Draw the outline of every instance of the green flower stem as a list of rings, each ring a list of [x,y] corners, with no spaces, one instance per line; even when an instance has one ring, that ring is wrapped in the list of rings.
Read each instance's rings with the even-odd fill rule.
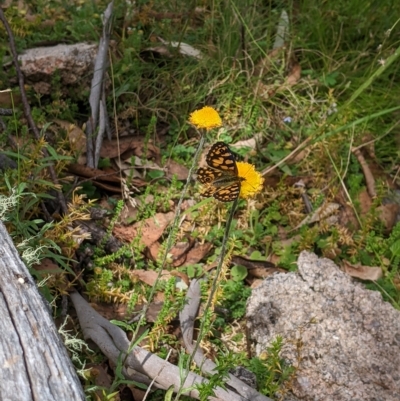
[[[181,211],[181,206],[187,191],[191,182],[191,178],[196,167],[198,158],[204,145],[205,139],[205,135],[201,133],[200,138],[199,144],[194,156],[193,162],[189,170],[187,179],[179,200],[177,206],[173,223],[167,239],[165,251],[162,259],[161,266],[154,284],[151,290],[147,303],[143,309],[136,328],[134,335],[133,335],[131,344],[128,355],[132,348],[134,344],[134,340],[138,334],[138,332],[143,320],[144,320],[148,309],[150,305],[156,291],[156,287],[166,263],[169,251],[171,250],[175,237]]]
[[[187,367],[187,373],[189,372],[190,366],[193,360],[199,346],[205,334],[204,329],[207,319],[207,312],[211,306],[218,285],[218,281],[222,268],[226,251],[226,247],[229,236],[229,234],[235,211],[237,207],[238,203],[238,198],[233,203],[227,220],[224,235],[222,242],[220,255],[218,265],[216,271],[215,277],[214,277],[211,289],[204,312],[203,316],[201,320],[200,328],[198,337],[193,351],[188,360]]]

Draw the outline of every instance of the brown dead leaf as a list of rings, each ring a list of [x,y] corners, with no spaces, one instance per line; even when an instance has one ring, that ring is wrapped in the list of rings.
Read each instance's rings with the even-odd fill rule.
[[[68,172],[82,178],[90,179],[95,186],[104,189],[104,190],[118,194],[121,194],[122,192],[120,180],[118,172],[111,169],[100,170],[88,167],[83,164],[74,163],[67,166]]]
[[[138,401],[144,401],[146,398],[148,394],[146,391],[139,388],[138,388],[136,384],[128,384],[128,386],[132,393],[133,399],[133,400]]]
[[[37,271],[42,273],[57,274],[62,273],[63,271],[59,266],[50,259],[49,258],[45,258],[41,260],[40,264],[33,265],[33,268]]]
[[[130,277],[135,277],[137,278],[141,281],[150,286],[154,285],[156,281],[158,276],[158,272],[151,270],[131,270],[130,273]],[[167,280],[172,277],[172,273],[167,270],[162,270],[161,280]]]
[[[166,213],[159,213],[143,221],[138,222],[131,226],[126,226],[116,225],[113,230],[113,233],[115,237],[124,241],[129,242],[133,241],[137,236],[140,236],[141,242],[144,246],[148,247],[157,241],[161,236],[164,232],[165,229],[173,219],[175,213],[171,212]]]
[[[252,281],[250,287],[252,289],[254,289],[258,287],[262,284],[264,280],[262,279],[256,279]]]
[[[130,320],[132,317],[132,313],[128,313],[128,305],[126,304],[106,303],[97,301],[97,302],[90,303],[94,310],[100,314],[100,315],[108,320],[116,319],[117,320]],[[135,306],[135,311],[137,310],[136,307],[139,305]]]
[[[71,164],[67,166],[70,173],[83,178],[89,178],[95,181],[107,182],[116,183],[120,183],[119,173],[113,170],[108,170],[108,171],[91,168],[83,165],[77,164]]]
[[[146,313],[146,322],[151,322],[151,323],[156,321],[157,317],[161,310],[163,306],[163,302],[154,302],[149,305],[149,306]],[[141,310],[145,307],[142,305],[138,305],[136,306],[135,307],[135,311],[140,310]]]
[[[115,194],[122,194],[122,190],[121,187],[119,187],[101,182],[95,181],[93,181],[93,185],[94,185],[99,188],[103,189],[109,192],[111,192]]]
[[[209,264],[204,266],[203,269],[204,272],[208,272],[214,269],[218,266],[218,262],[216,261],[213,262]]]
[[[172,160],[169,160],[165,167],[166,171],[166,177],[170,179],[175,175],[178,180],[186,180],[188,176],[188,172],[189,170],[184,166]]]
[[[140,52],[140,56],[145,60],[152,60],[160,58],[173,58],[173,56],[169,50],[169,48],[165,46],[157,46],[153,47],[149,47],[145,49],[144,49]]]
[[[260,81],[261,82],[258,82],[256,87],[255,94],[263,100],[265,101],[273,97],[275,94],[277,90],[277,86],[275,84],[271,84],[267,85]]]
[[[246,257],[239,255],[233,255],[231,259],[231,262],[237,265],[239,265],[243,266],[247,269],[249,270],[257,268],[266,269],[276,268],[274,264],[265,260],[258,260],[250,259]]]
[[[342,207],[339,211],[339,224],[352,230],[354,229],[358,229],[359,225],[358,219],[356,217],[354,210],[352,206],[348,201],[347,195],[341,187],[335,199]],[[370,196],[367,194],[368,198]]]
[[[251,277],[264,279],[267,277],[268,277],[277,272],[282,273],[287,273],[287,271],[281,268],[277,267],[273,268],[268,268],[270,269],[261,268],[254,268],[248,271],[248,272]]]
[[[399,205],[395,203],[390,203],[392,204],[384,204],[377,208],[379,212],[381,221],[382,221],[384,225],[387,232],[390,232],[395,224],[396,224],[398,215],[400,210],[400,206]]]
[[[190,238],[189,237],[189,241],[185,242],[180,242],[176,244],[175,245],[169,252],[172,256],[173,266],[176,267],[183,265],[183,264],[186,260],[186,258],[187,254],[194,244],[194,240]]]
[[[265,278],[271,275],[276,272],[282,272],[286,273],[287,271],[283,269],[277,267],[271,262],[263,260],[256,260],[250,259],[240,255],[234,255],[231,260],[233,264],[244,266],[248,271],[249,275],[256,278]]]
[[[136,238],[137,232],[134,226],[127,226],[115,225],[113,229],[113,234],[116,238],[121,240],[125,242],[130,242],[134,240]]]
[[[111,386],[111,379],[109,375],[108,375],[105,367],[101,364],[96,364],[92,363],[94,364],[88,364],[85,368],[90,369],[91,377],[95,378],[94,379],[94,383],[96,386],[108,388]],[[100,390],[96,390],[95,392],[98,397],[98,399],[102,399],[102,391]]]
[[[54,122],[60,127],[66,131],[69,141],[71,149],[76,152],[85,153],[86,151],[86,138],[85,134],[82,129],[74,124],[72,124],[68,121],[61,120],[59,119],[55,119]]]
[[[230,145],[230,147],[236,149],[240,149],[244,147],[247,147],[254,150],[257,148],[257,143],[260,143],[262,140],[262,133],[257,133],[251,138],[244,140],[238,141],[235,143]]]
[[[211,249],[213,245],[210,243],[198,244],[198,243],[188,252],[184,266],[191,264],[199,263],[209,252]]]
[[[340,212],[340,224],[347,227],[358,228],[358,221],[355,216],[353,208],[346,200],[346,196],[341,190],[336,199],[344,206]],[[380,217],[388,233],[392,229],[397,220],[397,216],[400,210],[400,206],[395,203],[390,203],[379,206],[377,209],[379,211]],[[358,202],[360,206],[360,214],[362,218],[370,212],[373,200],[367,190],[363,190],[358,195]]]
[[[399,292],[400,290],[400,275],[399,277],[395,277],[393,280],[393,283],[395,287],[396,287]]]
[[[281,256],[277,255],[274,253],[272,253],[269,257],[270,262],[274,264],[274,265],[278,265],[280,261]],[[296,235],[294,238],[298,237],[299,238],[301,237]],[[290,241],[289,239],[288,241]]]
[[[195,244],[193,239],[189,237],[189,242],[184,242],[176,244],[171,250],[170,253],[172,256],[172,265],[175,267],[185,266],[197,263],[201,261],[208,253],[212,247],[212,244],[208,243],[202,244],[197,243]],[[159,251],[161,246],[159,242],[155,242],[148,247],[148,256],[153,260],[157,260],[159,257]]]
[[[187,199],[182,202],[181,209],[182,211],[186,211],[188,208],[193,207],[196,203],[197,202],[193,199]],[[189,214],[187,214],[186,213],[185,218],[188,219]]]
[[[100,156],[103,157],[113,158],[121,155],[121,159],[125,160],[129,158],[134,155],[147,160],[152,159],[156,160],[157,164],[161,159],[159,150],[156,146],[142,138],[123,137],[118,140],[104,140],[101,147]],[[146,149],[146,156],[144,153]]]
[[[301,66],[297,63],[296,63],[292,65],[290,73],[286,79],[285,82],[286,85],[292,86],[298,82],[301,77]]]
[[[360,264],[354,265],[343,259],[342,267],[345,272],[351,276],[357,278],[364,280],[376,281],[383,276],[381,267],[376,267],[364,266]]]
[[[140,205],[141,206],[142,202],[139,198],[135,198],[130,202],[126,202],[121,212],[120,217],[120,221],[123,225],[127,225],[132,224],[133,221],[137,219],[137,217],[139,210]],[[147,196],[145,202],[151,203],[154,201],[154,197],[152,195],[148,195],[150,196]]]
[[[124,176],[132,178],[137,178],[142,180],[142,175],[138,170],[134,168],[130,162],[130,160],[126,161],[123,160],[118,158],[115,158],[114,162],[119,170],[124,174]]]
[[[181,272],[174,270],[170,272],[174,277],[178,277],[179,278],[185,283],[188,288],[190,284],[190,281],[188,275],[182,272]]]
[[[0,90],[0,107],[3,108],[10,108],[17,107],[22,104],[22,99],[20,94],[10,89]]]
[[[147,248],[146,255],[148,258],[154,261],[158,260],[159,256],[159,252],[161,247],[161,244],[157,241],[156,241]]]

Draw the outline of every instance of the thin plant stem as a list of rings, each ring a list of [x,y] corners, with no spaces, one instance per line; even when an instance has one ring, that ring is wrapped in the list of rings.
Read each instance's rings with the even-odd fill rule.
[[[191,354],[188,360],[185,375],[182,381],[184,383],[189,372],[191,363],[192,363],[196,353],[204,336],[204,329],[206,324],[207,318],[207,312],[211,306],[214,296],[218,286],[218,281],[222,268],[226,251],[227,241],[228,243],[229,234],[235,211],[237,207],[238,203],[238,198],[233,203],[227,220],[224,234],[221,247],[221,251],[219,260],[214,279],[212,284],[210,293],[205,306],[203,317],[202,316],[198,337],[192,353]],[[176,395],[175,400],[177,401],[180,395],[182,388],[180,388]]]
[[[130,348],[127,355],[128,355],[133,346],[135,337],[136,337],[150,305],[156,291],[156,287],[158,282],[161,277],[162,273],[167,261],[168,254],[172,246],[176,234],[176,230],[178,226],[182,203],[191,182],[191,178],[196,167],[198,158],[202,149],[204,145],[205,139],[205,135],[202,133],[200,133],[200,139],[198,147],[195,153],[193,161],[191,166],[189,170],[187,179],[179,200],[177,206],[172,226],[167,238],[165,251],[164,252],[159,271],[154,284],[149,295],[148,300],[143,309],[133,336]]]

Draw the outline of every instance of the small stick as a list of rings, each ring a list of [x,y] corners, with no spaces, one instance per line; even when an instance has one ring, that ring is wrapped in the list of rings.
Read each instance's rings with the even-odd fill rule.
[[[352,152],[356,157],[361,166],[362,169],[364,174],[368,192],[371,197],[372,198],[376,197],[375,181],[371,171],[364,157],[359,149],[353,148],[352,147]]]

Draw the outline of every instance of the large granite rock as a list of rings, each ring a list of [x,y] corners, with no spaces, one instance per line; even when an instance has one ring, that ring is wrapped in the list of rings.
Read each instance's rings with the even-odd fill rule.
[[[259,355],[279,334],[286,340],[281,355],[290,364],[298,367],[295,378],[291,384],[291,393],[286,395],[291,399],[331,401],[400,401],[400,312],[396,310],[388,303],[383,301],[380,293],[369,290],[344,273],[329,259],[320,259],[312,253],[302,252],[298,261],[299,272],[286,274],[276,274],[266,279],[260,287],[256,288],[248,302],[247,311],[248,326],[251,337],[256,343],[256,351]]]

